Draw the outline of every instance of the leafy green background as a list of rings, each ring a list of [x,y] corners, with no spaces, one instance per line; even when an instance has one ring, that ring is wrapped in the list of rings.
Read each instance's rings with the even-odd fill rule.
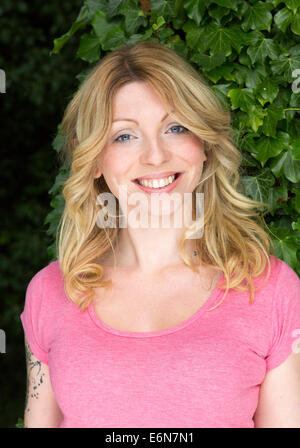
[[[188,60],[207,80],[225,108],[231,111],[234,141],[243,154],[242,185],[248,197],[270,203],[269,210],[261,208],[266,230],[272,237],[276,255],[287,263],[300,275],[300,121],[299,117],[300,99],[300,70],[300,23],[300,0],[277,1],[205,0],[143,0],[92,0],[63,2],[53,1],[42,6],[36,0],[30,3],[23,1],[18,2],[18,7],[7,0],[3,0],[0,9],[0,43],[4,48],[4,57],[0,59],[0,68],[6,68],[8,81],[3,108],[8,124],[0,134],[4,144],[2,202],[4,209],[2,215],[4,224],[0,233],[1,255],[1,284],[4,310],[1,314],[1,328],[7,329],[7,352],[1,373],[10,378],[0,412],[3,426],[14,425],[23,413],[23,401],[25,386],[25,370],[20,372],[23,354],[23,336],[18,317],[23,307],[25,289],[30,278],[50,261],[56,259],[55,246],[55,232],[64,204],[61,194],[62,182],[68,174],[68,166],[59,166],[58,157],[63,145],[63,138],[58,129],[64,107],[84,77],[97,61],[107,53],[124,45],[144,40],[154,40],[172,48]],[[41,25],[31,25],[38,13]],[[19,93],[13,96],[9,92],[14,89]],[[30,23],[23,24],[23,15]],[[23,426],[21,417],[17,426]],[[49,150],[51,139],[53,151]],[[33,14],[33,3],[37,7]],[[13,19],[6,18],[8,12]]]
[[[76,56],[87,62],[87,67],[81,77],[105,54],[124,45],[144,40],[152,40],[165,44],[189,60],[205,77],[225,108],[230,110],[232,115],[233,138],[243,154],[242,175],[243,191],[250,197],[270,204],[269,210],[261,208],[266,230],[272,237],[276,255],[287,263],[300,275],[300,124],[298,108],[300,104],[297,82],[295,70],[300,68],[300,0],[277,1],[201,0],[154,0],[150,2],[134,0],[85,0],[75,21],[66,33],[54,40],[53,55],[63,51],[71,36],[76,33],[79,40]],[[51,190],[53,211],[47,216],[47,222],[51,227],[48,234],[54,237],[59,217],[64,206],[61,194],[61,181],[69,172],[65,165],[61,170]],[[59,152],[63,144],[63,138],[54,140],[54,149]],[[48,249],[52,259],[56,258],[54,244]]]

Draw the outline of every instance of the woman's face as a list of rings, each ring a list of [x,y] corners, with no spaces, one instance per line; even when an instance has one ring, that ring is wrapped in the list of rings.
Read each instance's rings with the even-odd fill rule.
[[[119,199],[119,187],[123,184],[127,189],[127,195],[138,192],[150,198],[149,192],[140,188],[135,181],[138,178],[149,177],[153,175],[162,173],[159,178],[169,177],[164,172],[183,173],[175,183],[174,189],[167,189],[168,193],[192,193],[200,180],[206,156],[203,149],[203,143],[195,136],[184,128],[174,114],[168,116],[165,108],[152,88],[144,82],[133,82],[120,88],[114,98],[113,105],[113,121],[108,140],[103,152],[100,157],[97,173],[94,177],[99,177],[102,173],[111,192]]]

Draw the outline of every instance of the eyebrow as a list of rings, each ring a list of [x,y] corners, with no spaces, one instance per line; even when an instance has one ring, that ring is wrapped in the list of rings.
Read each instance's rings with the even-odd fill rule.
[[[111,122],[122,121],[131,121],[136,123],[137,124],[139,123],[136,120],[127,118],[117,118],[115,119]],[[169,114],[168,113],[162,118],[161,122],[162,122],[166,119]],[[175,111],[170,111],[173,112]]]

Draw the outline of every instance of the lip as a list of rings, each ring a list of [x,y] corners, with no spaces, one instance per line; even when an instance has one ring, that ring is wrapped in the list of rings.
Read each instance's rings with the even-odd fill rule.
[[[170,171],[166,172],[156,173],[151,173],[141,177],[134,179],[133,180],[133,181],[147,179],[155,179],[168,177],[177,173],[181,173],[180,172]]]
[[[183,176],[183,174],[185,173],[181,172],[175,180],[174,182],[164,187],[158,188],[155,189],[150,187],[146,187],[138,183],[137,179],[133,180],[132,182],[134,183],[143,191],[150,194],[156,194],[164,192],[168,193],[174,189],[180,181]]]

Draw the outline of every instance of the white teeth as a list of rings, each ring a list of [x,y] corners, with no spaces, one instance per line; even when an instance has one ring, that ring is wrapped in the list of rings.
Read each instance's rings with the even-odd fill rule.
[[[175,178],[175,175],[173,175],[166,178],[160,179],[146,180],[138,180],[138,183],[144,186],[152,188],[161,188],[173,182]]]

